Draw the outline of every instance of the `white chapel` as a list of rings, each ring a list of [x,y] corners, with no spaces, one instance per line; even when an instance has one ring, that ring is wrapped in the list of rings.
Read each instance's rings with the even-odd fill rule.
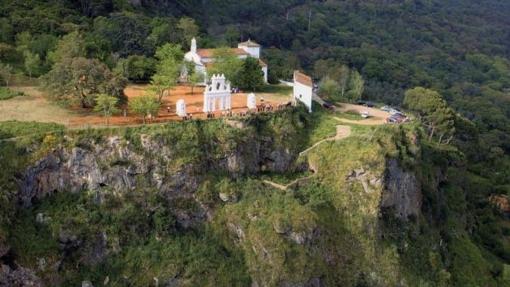
[[[211,78],[211,82],[207,85],[204,91],[203,110],[204,113],[214,112],[218,110],[231,110],[231,90],[230,83],[226,79],[224,75],[213,75]]]
[[[197,42],[194,37],[191,41],[191,46],[190,51],[185,54],[185,60],[191,62],[195,63],[195,70],[204,74],[204,85],[207,78],[207,68],[215,61],[214,56],[216,49],[197,49]],[[230,48],[231,52],[236,55],[240,59],[245,59],[248,57],[252,57],[258,59],[261,69],[264,74],[264,82],[268,83],[267,82],[268,78],[268,68],[267,64],[260,59],[261,46],[253,41],[249,40],[238,44],[238,48]]]

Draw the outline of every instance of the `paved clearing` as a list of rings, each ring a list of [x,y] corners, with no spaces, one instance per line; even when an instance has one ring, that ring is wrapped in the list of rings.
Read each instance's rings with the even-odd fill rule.
[[[25,92],[26,96],[15,97],[11,99],[0,101],[0,121],[16,120],[22,121],[52,122],[66,125],[71,128],[84,128],[92,126],[104,126],[105,120],[103,117],[89,109],[73,108],[69,109],[61,107],[46,98],[44,92],[40,91],[38,86],[19,86],[17,87],[9,87],[13,90]],[[190,86],[177,86],[171,90],[169,96],[164,97],[158,117],[152,121],[153,123],[181,120],[175,113],[175,104],[180,99],[184,99],[186,103],[187,112],[193,114],[193,118],[200,118],[205,119],[206,115],[202,112],[204,87],[196,87],[192,94]],[[142,124],[140,116],[133,114],[128,111],[126,117],[121,114],[110,117],[110,125],[114,126]],[[257,93],[257,104],[264,98],[264,103],[269,103],[275,106],[281,103],[286,103],[290,100],[290,96],[276,93]],[[234,113],[247,112],[247,95],[244,93],[232,94],[232,107]],[[147,85],[128,85],[124,91],[128,99],[141,96],[146,92]],[[217,112],[215,116],[220,116],[221,112]],[[170,107],[170,111],[166,110]]]
[[[381,125],[386,123],[386,119],[391,116],[389,113],[376,108],[370,108],[365,106],[343,103],[338,107],[337,106],[337,111],[344,112],[354,112],[359,114],[362,112],[368,112],[370,116],[369,118],[360,120],[355,120],[345,119],[336,117],[334,118],[342,122],[351,124],[368,125]]]

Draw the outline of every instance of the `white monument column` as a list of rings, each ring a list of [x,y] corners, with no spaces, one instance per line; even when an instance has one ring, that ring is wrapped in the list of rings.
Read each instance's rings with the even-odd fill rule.
[[[204,97],[203,102],[204,100],[203,107],[203,112],[208,112],[209,110],[209,98],[205,96]],[[204,93],[205,95],[205,92]]]
[[[255,109],[256,107],[256,97],[254,93],[250,93],[249,95],[248,93],[247,100],[247,105],[248,109]]]
[[[178,116],[182,117],[187,116],[186,110],[186,106],[184,101],[185,100],[181,99],[177,101],[176,106],[176,112]]]

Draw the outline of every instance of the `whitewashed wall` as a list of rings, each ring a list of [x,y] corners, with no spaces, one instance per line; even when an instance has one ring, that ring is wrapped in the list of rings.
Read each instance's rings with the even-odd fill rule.
[[[313,95],[312,87],[303,84],[298,82],[294,82],[293,92],[294,98],[296,101],[300,101],[301,102],[307,107],[308,107],[309,112],[312,112],[312,93]]]

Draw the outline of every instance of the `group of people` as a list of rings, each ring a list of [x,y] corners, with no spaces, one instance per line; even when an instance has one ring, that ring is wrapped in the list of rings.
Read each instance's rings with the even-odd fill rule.
[[[234,113],[232,109],[225,110],[221,112],[221,117],[234,117],[232,116],[241,117],[245,117],[251,114],[262,112],[270,112],[275,110],[282,110],[292,106],[291,101],[286,103],[277,104],[276,109],[272,104],[266,103],[262,103],[256,106],[256,110],[251,110],[235,113]],[[216,118],[216,114],[212,112],[206,112],[206,119],[212,119]],[[182,120],[193,120],[193,114],[188,113],[186,116],[182,117],[181,116]]]
[[[187,113],[185,117],[184,115],[182,118],[183,121],[189,120],[192,120],[193,119],[193,115],[191,113]]]

